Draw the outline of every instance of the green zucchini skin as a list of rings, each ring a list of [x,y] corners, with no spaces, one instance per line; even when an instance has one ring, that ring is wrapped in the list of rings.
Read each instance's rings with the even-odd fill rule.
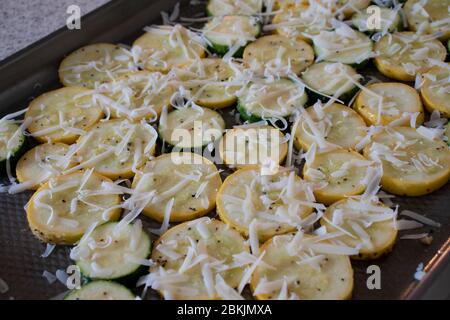
[[[312,105],[318,101],[316,100],[319,100],[324,103],[328,102],[329,98],[323,95],[313,91],[307,88],[304,89],[306,90],[308,97],[308,105]],[[354,87],[353,89],[349,91],[342,94],[338,99],[344,102],[344,103],[348,103],[358,91],[358,87]]]
[[[14,151],[9,159],[10,164],[11,168],[11,172],[15,172],[15,167],[18,161],[23,154],[30,149],[32,144],[29,138],[22,134],[22,138],[21,143]],[[0,161],[0,172],[2,175],[6,175],[7,159],[3,159],[1,160]]]
[[[122,294],[128,294],[128,297],[131,301],[135,295],[126,287],[116,282],[110,281],[99,280],[97,281],[93,281],[83,284],[80,289],[76,289],[69,292],[63,299],[66,300],[79,300],[81,299],[77,296],[84,291],[90,290],[93,286],[97,290],[106,290],[111,291],[111,288],[122,291]],[[92,300],[91,298],[86,300]]]
[[[242,120],[247,121],[251,123],[257,122],[262,120],[262,118],[253,114],[249,113],[243,104],[239,101],[237,105],[237,109],[240,114],[240,118],[241,116]]]
[[[224,45],[216,43],[215,43],[209,39],[208,39],[211,43],[211,45],[208,45],[208,50],[212,53],[222,57],[227,54],[230,49],[229,45]],[[249,41],[244,45],[242,46],[234,53],[233,57],[236,58],[242,58],[245,48],[253,41]],[[258,25],[258,30],[259,30],[256,36],[254,37],[259,38],[262,32],[262,27],[260,22]]]
[[[76,265],[78,266],[82,276],[82,278],[86,280],[86,283],[90,283],[96,281],[114,281],[119,283],[125,286],[135,286],[137,280],[141,276],[148,272],[148,267],[143,265],[137,265],[135,269],[131,271],[127,274],[119,277],[113,278],[105,278],[93,277],[89,276],[89,271],[83,270],[83,268],[79,261],[75,261]],[[146,237],[149,242],[149,247],[145,255],[145,256],[140,257],[144,259],[149,259],[151,253],[153,244],[149,235],[144,231],[142,231],[142,237]],[[117,224],[117,222],[107,222],[99,227],[103,227],[109,224]]]
[[[230,47],[226,45],[214,44],[208,46],[208,50],[212,53],[222,57],[230,50]],[[245,46],[240,47],[234,54],[233,57],[236,58],[242,58],[243,54],[244,51],[247,45],[251,43],[252,42],[248,42]]]

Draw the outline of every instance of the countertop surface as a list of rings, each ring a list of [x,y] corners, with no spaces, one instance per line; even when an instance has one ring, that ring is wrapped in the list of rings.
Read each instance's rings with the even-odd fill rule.
[[[70,15],[67,12],[67,8],[71,5],[79,5],[82,16],[109,1],[107,0],[9,0],[0,0],[0,61],[60,28],[66,25],[66,21]]]

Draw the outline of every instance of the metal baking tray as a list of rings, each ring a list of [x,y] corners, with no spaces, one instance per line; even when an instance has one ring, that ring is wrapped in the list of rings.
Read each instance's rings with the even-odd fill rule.
[[[161,23],[160,11],[170,11],[177,2],[181,2],[181,16],[191,17],[205,10],[204,5],[192,5],[189,0],[114,0],[81,18],[81,30],[70,30],[63,28],[19,52],[0,63],[0,116],[25,108],[30,101],[42,93],[60,86],[57,75],[57,69],[60,62],[65,55],[80,47],[91,43],[106,42],[129,44],[141,34],[143,26]],[[441,223],[441,228],[433,230],[433,242],[428,247],[416,240],[399,240],[392,253],[375,261],[363,262],[352,262],[355,273],[354,299],[450,299],[450,184],[430,195],[416,198],[395,198],[394,202],[399,204],[401,208],[416,211]],[[4,294],[0,294],[0,299],[50,299],[67,290],[61,283],[49,284],[42,274],[44,270],[54,273],[58,269],[65,269],[70,263],[68,247],[58,246],[48,258],[40,258],[46,246],[34,238],[28,227],[25,213],[23,208],[32,193],[27,192],[15,195],[0,194],[0,278],[6,281],[10,289]],[[368,275],[366,271],[368,266],[375,264],[381,268],[381,290],[368,290],[366,283]],[[423,263],[427,274],[420,282],[413,279],[418,263]],[[142,217],[147,227],[151,224],[148,218]],[[151,291],[147,298],[158,298]],[[229,114],[229,110],[225,109],[223,115]],[[231,128],[232,124],[228,121],[227,125]],[[424,228],[420,232],[429,230]]]

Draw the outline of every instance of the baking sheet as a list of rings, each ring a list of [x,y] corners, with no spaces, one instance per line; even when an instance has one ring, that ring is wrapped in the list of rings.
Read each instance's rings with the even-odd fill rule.
[[[171,11],[177,0],[137,0],[131,1],[115,0],[91,13],[82,19],[82,29],[77,31],[62,29],[6,60],[0,63],[0,116],[16,111],[27,106],[28,102],[43,92],[59,87],[57,76],[57,68],[64,55],[84,45],[101,41],[129,44],[142,33],[142,28],[146,25],[161,23],[159,11]],[[352,262],[355,273],[354,299],[450,298],[450,280],[448,239],[450,235],[450,184],[430,195],[416,198],[394,198],[394,202],[400,205],[401,210],[407,209],[421,213],[441,223],[442,227],[438,229],[430,228],[409,231],[409,233],[418,233],[432,230],[434,239],[431,245],[426,246],[417,240],[399,240],[391,254],[377,260],[366,262]],[[0,278],[6,281],[10,289],[4,294],[0,294],[0,299],[45,299],[58,298],[67,289],[57,281],[50,285],[42,275],[44,270],[54,274],[57,269],[63,269],[72,263],[69,258],[69,247],[58,246],[48,258],[40,257],[47,246],[34,238],[29,229],[23,207],[33,192],[26,192],[17,195],[0,194]],[[369,290],[365,284],[369,275],[366,272],[368,265],[378,265],[381,270],[381,290]],[[187,0],[181,2],[181,16],[192,17],[197,13],[204,12],[204,5],[193,5]],[[428,274],[420,283],[414,280],[414,274],[419,263],[424,263]],[[221,111],[227,123],[227,128],[231,128],[235,122],[229,108]],[[154,226],[149,218],[142,217],[145,227]],[[149,291],[147,299],[158,299],[155,292]],[[372,69],[371,74],[377,74]],[[407,232],[400,232],[401,236]]]

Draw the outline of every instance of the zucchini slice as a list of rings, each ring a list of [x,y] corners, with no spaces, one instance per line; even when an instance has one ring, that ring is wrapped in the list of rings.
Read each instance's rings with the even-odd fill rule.
[[[208,16],[214,16],[237,15],[252,15],[257,14],[262,12],[263,6],[263,0],[243,0],[239,1],[229,0],[209,0],[207,5],[206,10]]]
[[[223,295],[217,285],[219,276],[223,279],[227,286],[235,289],[240,283],[245,270],[245,265],[237,263],[235,256],[249,254],[249,246],[239,233],[225,224],[217,220],[206,218],[202,218],[181,224],[170,229],[155,242],[152,259],[157,264],[149,269],[152,280],[152,288],[158,291],[165,299],[188,300],[220,299]],[[197,264],[194,260],[200,261]]]
[[[351,28],[344,23],[341,23],[338,28],[332,31],[323,31],[319,34],[313,37],[314,50],[318,59],[330,62],[336,62],[351,65],[355,67],[362,67],[372,56],[373,43],[369,37],[362,33]]]
[[[179,67],[191,61],[205,56],[205,50],[202,42],[200,38],[192,32],[180,25],[173,26],[159,26],[147,28],[145,34],[136,40],[133,44],[132,51],[139,52],[139,61],[146,70],[153,71],[157,71],[165,73],[169,71],[174,67]]]
[[[343,101],[349,101],[355,94],[359,90],[355,83],[359,82],[362,77],[354,70],[351,66],[339,63],[321,62],[312,65],[302,74],[302,78],[307,88],[309,96],[314,100],[318,99],[324,102],[328,101],[328,96],[337,98]]]
[[[259,18],[252,16],[235,15],[237,16],[223,16],[215,17],[204,26],[203,30],[203,34],[210,43],[210,51],[221,56],[225,55],[233,46],[240,46],[235,52],[234,57],[241,57],[245,47],[247,44],[255,40],[261,32],[261,24]]]
[[[49,142],[61,142],[69,144],[74,143],[80,135],[86,132],[94,126],[103,116],[102,108],[98,102],[94,102],[91,91],[87,89],[78,87],[66,87],[45,93],[32,101],[25,115],[25,120],[31,122],[27,129],[35,139],[42,143]]]
[[[411,117],[416,113],[419,113],[416,119],[417,126],[423,123],[424,119],[424,112],[421,100],[419,95],[415,89],[403,83],[388,82],[382,83],[374,83],[367,86],[359,93],[353,105],[353,107],[364,119],[368,125],[387,125],[395,121],[395,125],[402,125],[409,126]]]
[[[439,40],[446,41],[450,36],[450,23],[448,19],[449,14],[448,9],[450,2],[449,0],[408,0],[404,6],[404,10],[410,30],[415,31],[421,30],[423,32],[430,34],[443,33]]]
[[[33,195],[26,207],[27,217],[29,225],[34,235],[39,239],[47,243],[62,244],[72,244],[79,240],[92,224],[96,223],[99,224],[118,219],[122,210],[116,206],[121,202],[120,195],[114,194],[99,194],[99,191],[106,190],[103,183],[112,183],[112,181],[94,172],[88,171],[82,172],[80,171],[72,174],[59,176],[51,180],[39,188]]]
[[[194,153],[174,153],[164,154],[147,163],[140,173],[136,175],[133,181],[132,187],[136,192],[153,194],[148,199],[148,203],[143,210],[144,214],[158,221],[162,222],[165,217],[168,202],[173,198],[173,202],[170,213],[170,222],[180,222],[190,220],[205,215],[215,208],[215,201],[218,190],[222,184],[221,178],[219,172],[214,164],[207,159]]]
[[[177,74],[179,78],[183,83],[184,88],[190,91],[191,97],[195,103],[203,107],[214,109],[219,109],[231,106],[236,103],[236,97],[235,92],[241,87],[236,84],[232,85],[233,79],[235,73],[232,67],[230,66],[233,62],[228,63],[221,59],[215,58],[210,58],[206,59],[200,59],[185,67],[184,70],[178,70]]]
[[[136,300],[136,296],[126,287],[118,283],[110,281],[105,281],[99,280],[90,282],[84,285],[79,289],[71,291],[68,295],[65,296],[64,300]]]
[[[367,158],[381,161],[383,168],[383,175],[381,181],[382,188],[390,193],[403,196],[419,196],[431,193],[446,184],[450,178],[450,150],[444,141],[432,140],[432,137],[427,136],[427,129],[421,126],[418,130],[408,127],[396,127],[385,129],[384,131],[373,136],[371,144],[365,147],[364,154]]]
[[[142,262],[150,256],[151,246],[151,242],[150,238],[144,231],[141,223],[128,224],[120,222],[110,222],[97,227],[72,250],[70,255],[80,269],[82,274],[91,279],[112,280],[123,281],[136,278],[139,274],[146,269]]]
[[[310,43],[311,41],[311,36],[317,35],[322,31],[331,29],[330,19],[327,16],[327,14],[307,4],[299,4],[295,6],[290,6],[278,12],[274,17],[272,23],[269,27],[269,29],[275,29],[276,33],[289,38],[298,38]]]
[[[134,123],[127,120],[116,119],[107,121],[100,123],[92,130],[88,133],[80,137],[77,143],[77,156],[80,164],[69,170],[72,171],[82,168],[94,168],[96,172],[112,179],[129,178],[154,154],[156,145],[157,133],[153,127],[144,122]]]
[[[375,167],[376,163],[365,158],[357,152],[350,150],[340,149],[317,154],[310,165],[305,164],[303,171],[304,180],[313,182],[317,184],[314,194],[318,202],[330,205],[344,198],[361,194],[366,190],[367,182],[364,181],[368,173],[369,168]]]
[[[276,236],[266,242],[261,248],[263,256],[262,263],[257,266],[252,276],[250,285],[253,295],[259,300],[285,300],[290,299],[313,300],[342,300],[351,298],[353,289],[353,270],[348,256],[339,253],[341,245],[335,245],[313,236],[288,234]],[[336,251],[338,254],[330,254],[329,251]]]
[[[351,21],[353,26],[361,32],[366,32],[370,33],[379,32],[389,32],[400,31],[403,25],[399,11],[391,8],[382,7],[373,5],[369,8],[374,8],[375,10],[379,10],[380,16],[380,26],[373,26],[369,23],[372,15],[373,11],[370,13],[364,10],[357,12],[352,16]]]
[[[423,81],[420,90],[421,95],[425,106],[430,113],[436,110],[448,118],[450,117],[450,85],[449,81],[450,73],[450,64],[446,63],[447,67],[435,66],[430,69],[423,77]]]
[[[219,113],[213,110],[206,108],[197,108],[187,107],[174,110],[161,119],[158,131],[161,139],[170,145],[180,149],[184,149],[201,148],[219,139],[225,130],[225,121]]]
[[[11,120],[1,120],[0,123],[0,167],[5,168],[7,159],[17,158],[21,153],[24,147],[26,139],[21,129],[18,124]]]
[[[62,84],[66,86],[74,86],[85,87],[90,89],[94,89],[96,85],[116,80],[120,76],[130,72],[137,71],[137,67],[134,63],[131,52],[126,49],[116,45],[104,43],[99,43],[86,46],[79,49],[68,55],[61,63],[59,69],[59,77]]]
[[[173,92],[173,86],[168,84],[169,78],[157,72],[140,71],[125,75],[117,79],[116,81],[99,86],[97,90],[100,94],[96,96],[97,99],[105,109],[109,110],[113,118],[127,118],[132,121],[137,121],[144,119],[151,121],[155,121],[161,113],[164,107],[171,108],[171,99]]]
[[[38,145],[24,154],[19,160],[16,167],[16,174],[17,178],[20,183],[30,183],[29,189],[34,190],[38,189],[43,184],[49,180],[61,174],[65,170],[74,166],[75,164],[73,160],[69,158],[70,154],[69,155],[70,146],[62,143],[48,143],[46,144]]]
[[[428,36],[420,36],[412,32],[400,32],[392,34],[388,34],[381,38],[375,45],[375,50],[378,54],[374,60],[375,65],[380,72],[386,76],[401,81],[414,81],[417,74],[422,74],[428,71],[432,66],[432,60],[444,61],[447,53],[445,46],[439,41]]]
[[[288,117],[294,113],[294,111],[304,106],[308,98],[303,87],[299,86],[291,80],[281,78],[272,80],[266,79],[259,81],[255,81],[251,82],[242,90],[238,93],[238,110],[242,118],[246,121],[254,122],[269,118],[283,118]]]
[[[352,109],[340,104],[335,103],[324,107],[309,107],[304,114],[300,115],[298,126],[294,138],[294,142],[297,149],[307,151],[314,142],[320,149],[326,149],[329,147],[355,148],[362,138],[366,136],[367,132],[367,128],[363,119]]]
[[[351,256],[352,259],[361,260],[367,260],[376,259],[388,253],[392,250],[397,238],[397,230],[395,222],[395,213],[391,208],[387,207],[380,202],[368,201],[355,197],[341,200],[328,207],[320,223],[325,226],[328,233],[341,231],[346,233],[335,239],[341,241],[350,247],[356,247],[360,249],[358,255]]]
[[[307,43],[301,39],[289,38],[278,35],[268,35],[257,39],[246,47],[243,54],[243,60],[252,70],[263,73],[264,70],[271,69],[276,70],[278,76],[283,76],[291,72],[299,74],[314,62],[314,53],[312,47]]]
[[[243,168],[250,165],[260,164],[261,165],[277,165],[283,162],[287,154],[287,141],[284,135],[281,131],[270,126],[257,126],[259,127],[237,128],[228,130],[219,143],[219,151],[220,157],[225,164],[233,168]]]
[[[238,170],[226,178],[217,196],[217,211],[222,221],[226,222],[248,238],[251,223],[256,224],[256,235],[260,241],[265,241],[276,235],[295,231],[297,226],[301,224],[303,219],[312,213],[312,205],[308,207],[305,203],[313,204],[315,200],[311,197],[310,186],[294,173],[285,170],[269,175],[264,175],[263,168],[256,166]]]

